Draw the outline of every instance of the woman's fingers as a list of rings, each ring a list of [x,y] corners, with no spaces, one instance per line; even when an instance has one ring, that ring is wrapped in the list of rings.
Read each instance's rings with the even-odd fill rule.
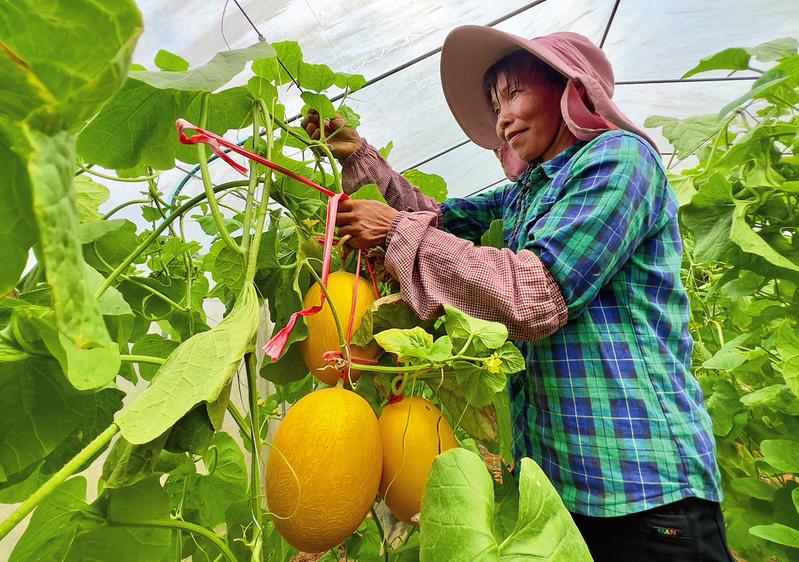
[[[357,218],[356,214],[350,213],[343,213],[339,211],[336,216],[336,226],[341,227],[347,225],[351,225]]]

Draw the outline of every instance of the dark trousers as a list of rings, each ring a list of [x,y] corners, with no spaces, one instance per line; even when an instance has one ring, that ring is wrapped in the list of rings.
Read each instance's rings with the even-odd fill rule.
[[[727,548],[725,531],[722,513],[718,503],[696,498],[688,498],[683,500],[638,513],[616,517],[592,517],[576,514],[572,516],[587,544],[595,562],[657,562],[661,561],[694,562],[735,562]]]

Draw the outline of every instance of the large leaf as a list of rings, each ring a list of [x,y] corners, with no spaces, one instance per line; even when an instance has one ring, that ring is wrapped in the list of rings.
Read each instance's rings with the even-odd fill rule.
[[[404,172],[403,176],[423,193],[434,198],[437,202],[442,203],[447,197],[447,188],[445,180],[441,176],[434,174],[428,174],[415,169]]]
[[[36,240],[37,230],[32,208],[30,181],[27,172],[25,158],[19,154],[20,147],[13,148],[15,144],[24,143],[20,135],[9,126],[3,126],[3,119],[0,117],[0,166],[4,175],[3,187],[0,191],[0,248],[0,262],[3,266],[0,270],[0,297],[4,296],[14,288],[27,262],[29,249]]]
[[[160,521],[169,523],[169,503],[156,478],[145,480],[131,487],[110,491],[107,501],[107,512],[103,513],[103,505],[86,505],[86,480],[79,476],[68,481],[42,502],[12,554],[10,562],[34,560],[55,560],[66,562],[81,562],[89,560],[113,560],[117,562],[133,562],[143,560],[162,560],[170,552],[172,544],[171,531],[167,528],[144,528],[122,525],[123,522]]]
[[[482,320],[468,315],[457,309],[445,304],[444,308],[445,314],[444,326],[453,343],[455,353],[460,352],[461,347],[469,343],[467,349],[470,353],[484,354],[500,347],[506,342],[508,334],[507,327],[500,323]]]
[[[682,158],[694,152],[711,139],[714,134],[721,128],[722,123],[717,115],[707,115],[682,119],[660,116],[651,116],[646,119],[644,125],[649,128],[661,127],[666,138],[674,147],[678,157]]]
[[[742,409],[738,393],[735,387],[728,381],[722,378],[718,378],[712,387],[712,392],[706,395],[706,407],[712,418],[714,434],[718,436],[725,436],[729,434],[733,427],[735,414]]]
[[[108,168],[131,168],[140,164],[146,164],[158,169],[172,169],[179,147],[178,139],[174,124],[177,118],[198,120],[200,98],[222,87],[244,68],[246,61],[272,56],[275,52],[268,44],[260,42],[247,48],[219,53],[206,65],[183,72],[170,71],[164,72],[133,71],[119,93],[108,103],[104,109],[81,133],[78,139],[78,152],[84,160],[96,163]],[[209,107],[210,118],[206,128],[222,134],[230,128],[240,128],[248,123],[240,111],[230,112],[230,108],[249,98],[245,88],[234,88],[211,96]],[[197,150],[184,148],[186,155]]]
[[[38,506],[27,528],[11,554],[8,562],[26,562],[32,560],[53,560],[64,561],[77,526],[76,518],[80,516],[87,507],[85,500],[86,490],[86,480],[82,477],[74,477],[60,486]]]
[[[374,334],[393,328],[408,329],[419,326],[427,330],[432,327],[432,322],[422,321],[408,304],[403,300],[399,294],[390,294],[375,301],[364,316],[360,325],[353,335],[351,343],[358,346],[365,347],[374,340]]]
[[[115,93],[125,79],[133,50],[142,28],[141,16],[133,2],[128,0],[101,3],[91,0],[58,1],[54,0],[20,0],[0,5],[0,82],[0,115],[8,116],[12,121],[28,120],[38,128],[53,131],[70,128],[74,130],[91,118],[103,103]]]
[[[169,89],[189,91],[212,92],[223,86],[242,70],[247,62],[258,59],[274,56],[275,51],[268,43],[259,42],[246,48],[219,52],[206,64],[193,70],[152,72],[146,71],[134,71],[130,72],[130,78],[141,81],[159,89]]]
[[[702,367],[706,369],[716,369],[728,371],[736,368],[745,362],[747,358],[747,353],[739,351],[738,348],[751,338],[752,334],[742,334],[727,342],[709,359],[702,364]]]
[[[56,362],[52,360],[30,359],[22,362],[0,363],[0,410],[3,420],[0,426],[0,441],[4,444],[0,451],[0,483],[29,466],[51,455],[55,455],[50,462],[53,466],[42,467],[45,472],[54,472],[69,458],[85,445],[111,421],[112,412],[107,408],[119,408],[120,404],[117,390],[109,390],[94,394],[78,392],[65,380]],[[96,427],[98,421],[103,427]]]
[[[230,506],[247,499],[247,469],[241,449],[231,436],[221,431],[215,435],[212,441],[212,446],[203,458],[208,474],[183,474],[170,477],[165,488],[171,499],[173,506],[182,505],[184,510],[196,510],[200,521],[203,525],[212,528],[225,520],[225,513]]]
[[[516,560],[533,556],[543,560],[559,561],[592,560],[589,551],[579,531],[554,488],[539,466],[530,458],[522,458],[519,486],[519,512],[515,529],[500,545],[501,560]]]
[[[23,0],[0,5],[0,132],[0,163],[6,182],[0,193],[0,259],[4,266],[0,272],[0,297],[9,292],[19,278],[37,234],[31,195],[31,183],[26,169],[30,150],[20,128],[24,120],[51,133],[63,129],[80,127],[118,89],[125,77],[134,45],[142,27],[140,15],[132,1],[121,1],[107,7],[88,0],[65,3],[52,0]],[[85,41],[86,34],[96,37],[96,41]]]
[[[91,285],[86,278],[86,269],[78,233],[78,215],[72,179],[74,138],[64,131],[51,136],[33,130],[27,130],[27,137],[32,149],[28,167],[33,195],[33,206],[39,232],[46,277],[51,289],[60,342],[66,354],[67,376],[72,384],[81,391],[105,385],[115,377],[120,365],[119,350],[109,336]]]
[[[446,376],[441,380],[431,378],[427,381],[431,388],[437,395],[442,404],[454,421],[476,440],[488,444],[498,441],[500,428],[506,422],[497,420],[499,413],[492,404],[481,408],[473,407],[466,398],[463,390],[453,377]],[[508,410],[507,423],[510,423]]]
[[[199,333],[184,342],[171,354],[166,362],[159,370],[153,382],[117,419],[123,436],[133,444],[145,443],[154,439],[173,425],[198,403],[215,401],[235,373],[244,355],[246,348],[256,329],[258,321],[258,306],[254,288],[248,284],[242,291],[231,313],[210,331]]]
[[[766,42],[751,48],[747,49],[756,59],[762,62],[768,62],[782,59],[790,56],[796,54],[799,43],[796,38],[786,37]]]
[[[690,204],[683,207],[681,216],[682,220],[695,239],[694,258],[701,263],[717,261],[723,259],[734,245],[730,240],[735,202],[733,198],[729,181],[719,174],[713,174],[692,199]]]
[[[746,221],[746,212],[751,202],[737,201],[736,202],[730,234],[730,239],[745,251],[762,257],[774,265],[795,271],[799,271],[799,264],[795,263],[780,253],[766,242],[762,237],[758,235]]]
[[[782,358],[779,368],[786,383],[795,396],[799,397],[799,335],[796,330],[796,325],[787,322],[778,332],[777,343],[777,349]]]
[[[159,455],[167,437],[167,432],[152,441],[139,445],[133,445],[121,437],[114,444],[107,456],[102,469],[102,475],[106,488],[118,488],[132,485],[150,476],[155,468]]]
[[[135,342],[130,353],[137,355],[143,355],[162,358],[165,359],[179,346],[179,342],[167,339],[157,334],[150,333]],[[141,377],[149,381],[154,377],[159,368],[158,365],[142,363],[138,366]]]
[[[772,466],[780,471],[787,473],[799,473],[799,442],[786,439],[768,439],[761,442],[761,450],[763,454],[763,459]]]
[[[786,81],[788,77],[780,77],[755,86],[749,91],[730,102],[721,109],[718,115],[719,119],[723,118],[728,115],[731,111],[737,108],[747,101],[754,99],[762,98],[766,97],[779,86]]]
[[[75,177],[75,183],[76,197],[80,222],[82,223],[94,221],[99,221],[102,217],[99,211],[99,207],[108,200],[110,192],[107,187],[92,180],[85,175]]]
[[[741,48],[729,48],[706,58],[702,59],[699,64],[685,73],[681,78],[687,78],[696,74],[713,70],[728,70],[735,71],[748,69],[751,56],[747,49]]]
[[[507,536],[497,538],[494,533],[495,527],[503,528],[495,523],[494,492],[492,479],[482,459],[466,449],[457,448],[438,456],[433,465],[423,499],[420,520],[420,561],[438,561],[507,560],[532,559],[551,561],[591,561],[590,553],[577,528],[559,496],[539,467],[529,458],[522,459],[519,486],[518,514],[514,528]]]
[[[456,448],[439,455],[433,464],[424,493],[420,518],[420,561],[499,560],[499,548],[492,531],[494,512],[494,500],[493,481],[482,459],[477,455],[465,449]]]
[[[799,530],[778,523],[774,523],[769,525],[761,525],[755,526],[750,529],[750,533],[761,538],[784,545],[796,548],[799,548]]]

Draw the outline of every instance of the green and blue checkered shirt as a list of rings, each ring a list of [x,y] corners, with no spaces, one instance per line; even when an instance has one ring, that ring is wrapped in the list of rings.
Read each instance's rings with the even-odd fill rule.
[[[710,418],[703,404],[701,391],[690,370],[692,342],[688,329],[689,303],[680,276],[682,247],[677,220],[677,203],[657,154],[639,137],[626,131],[607,132],[587,143],[581,141],[556,157],[527,171],[518,182],[467,198],[446,200],[441,209],[445,230],[477,244],[494,219],[504,220],[505,247],[518,251],[526,249],[537,254],[559,285],[568,309],[568,323],[548,338],[518,344],[527,359],[527,371],[509,380],[516,457],[528,456],[537,461],[556,487],[570,511],[591,516],[617,516],[644,510],[692,496],[720,502],[721,492]]]

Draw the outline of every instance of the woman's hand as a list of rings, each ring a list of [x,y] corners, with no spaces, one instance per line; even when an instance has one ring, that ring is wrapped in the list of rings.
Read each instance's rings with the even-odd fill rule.
[[[361,147],[363,140],[354,128],[348,127],[344,118],[337,114],[332,120],[326,118],[324,122],[325,141],[334,157],[341,162]],[[315,110],[309,110],[301,124],[312,140],[320,140],[321,136],[320,134],[319,115]]]
[[[353,248],[362,249],[377,246],[383,246],[390,227],[398,212],[388,205],[375,200],[358,200],[346,199],[339,202],[336,221],[339,237],[351,236],[347,243]]]

